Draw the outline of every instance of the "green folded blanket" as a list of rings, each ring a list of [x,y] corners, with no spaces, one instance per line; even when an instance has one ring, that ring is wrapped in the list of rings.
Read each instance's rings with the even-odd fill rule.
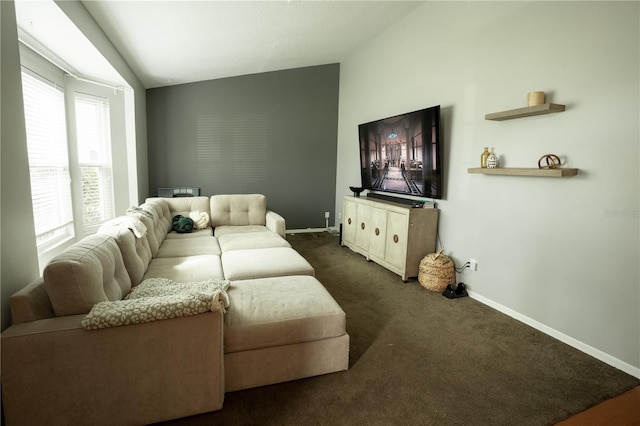
[[[194,222],[191,218],[180,215],[175,215],[172,220],[172,229],[178,233],[191,233],[194,228]]]

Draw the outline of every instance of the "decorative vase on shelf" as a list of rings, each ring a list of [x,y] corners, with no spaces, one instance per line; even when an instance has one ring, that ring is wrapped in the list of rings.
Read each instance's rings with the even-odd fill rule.
[[[490,154],[488,147],[484,147],[484,150],[482,154],[481,155],[481,168],[487,168],[487,164],[488,158]]]
[[[487,168],[498,168],[498,159],[497,155],[493,152],[493,147],[487,159]]]

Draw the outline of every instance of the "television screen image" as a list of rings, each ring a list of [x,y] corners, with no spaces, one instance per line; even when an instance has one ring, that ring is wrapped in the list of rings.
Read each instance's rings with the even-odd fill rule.
[[[440,105],[359,125],[359,135],[362,187],[369,190],[439,199],[443,198],[442,180],[440,118]]]

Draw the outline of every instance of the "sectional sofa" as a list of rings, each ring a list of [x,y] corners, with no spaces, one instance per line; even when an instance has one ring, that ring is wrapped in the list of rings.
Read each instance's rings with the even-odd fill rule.
[[[348,369],[349,343],[344,312],[315,276],[313,267],[286,242],[284,218],[267,208],[265,196],[257,194],[233,194],[208,197],[152,198],[102,226],[101,230],[71,246],[47,265],[42,277],[11,296],[12,325],[2,333],[2,398],[6,425],[47,424],[146,424],[222,409],[224,393]],[[118,306],[129,303],[121,299],[155,279],[164,279],[173,283],[216,283],[223,286],[227,305],[201,313],[88,330],[86,321],[96,306]],[[198,228],[187,234],[172,231],[172,219],[179,215],[193,218]]]

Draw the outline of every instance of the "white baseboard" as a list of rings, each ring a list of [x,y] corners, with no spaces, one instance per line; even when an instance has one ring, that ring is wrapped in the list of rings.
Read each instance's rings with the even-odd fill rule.
[[[290,230],[288,229],[285,231],[287,235],[288,234],[307,233],[323,232],[327,232],[327,228],[307,228],[305,229],[294,229]]]
[[[468,290],[468,296],[484,304],[540,331],[601,361],[637,378],[640,378],[640,368],[636,367],[593,347],[550,327],[487,298]]]
[[[552,328],[503,305],[469,290],[468,293],[471,298],[509,316],[546,334],[570,346],[626,373],[640,379],[640,368],[634,366],[625,362],[589,345]],[[292,230],[286,230],[287,235],[288,234],[322,232],[331,232],[335,233],[340,231],[335,227],[327,228],[312,228]]]

